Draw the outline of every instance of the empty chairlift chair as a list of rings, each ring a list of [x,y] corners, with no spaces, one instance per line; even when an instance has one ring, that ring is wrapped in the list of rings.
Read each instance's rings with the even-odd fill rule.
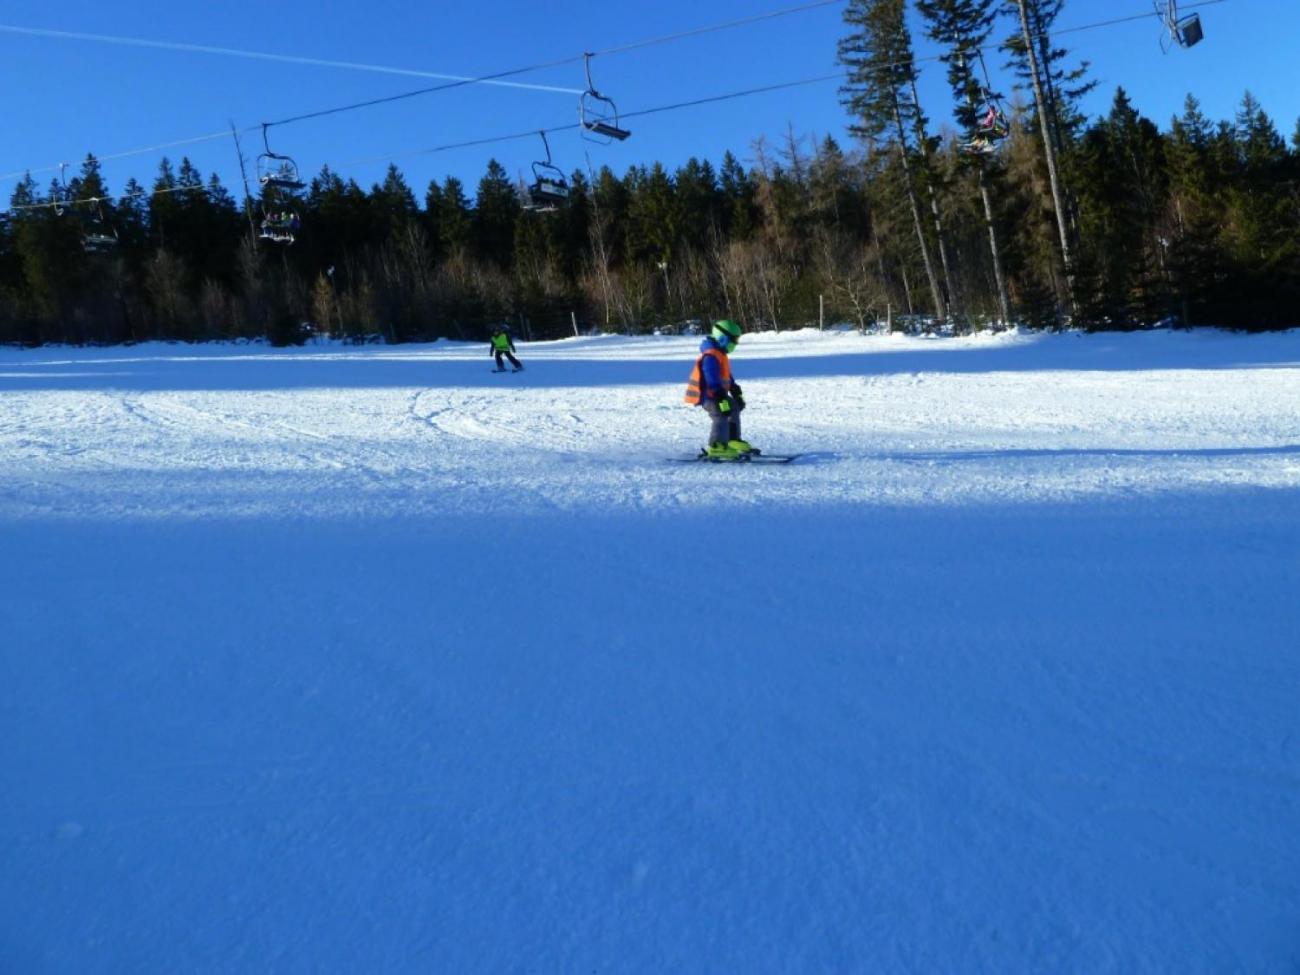
[[[283,190],[293,193],[301,190],[306,186],[299,178],[297,165],[291,157],[273,152],[269,147],[267,136],[268,124],[264,123],[262,129],[265,151],[257,157],[256,166],[258,180],[261,186],[271,189]]]
[[[96,200],[96,208],[94,216],[88,222],[82,237],[83,250],[89,254],[104,254],[113,252],[117,249],[119,242],[117,231],[109,223],[105,217],[102,205],[102,201]]]
[[[1184,16],[1179,14],[1177,0],[1154,0],[1157,15],[1161,18],[1165,33],[1162,39],[1162,49],[1167,53],[1174,45],[1184,48],[1190,48],[1201,42],[1205,36],[1199,13],[1194,13]]]
[[[579,100],[579,115],[583,138],[603,144],[625,140],[631,135],[630,131],[621,126],[616,105],[612,99],[596,90],[592,82],[590,64],[591,53],[585,53],[584,57],[587,85]]]

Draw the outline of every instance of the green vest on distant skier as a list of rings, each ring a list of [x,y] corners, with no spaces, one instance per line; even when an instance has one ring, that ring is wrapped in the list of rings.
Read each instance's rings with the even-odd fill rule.
[[[508,328],[503,325],[495,325],[490,334],[490,355],[494,357],[496,362],[496,371],[500,372],[505,370],[503,359],[508,359],[515,373],[524,368],[515,355],[515,348]]]

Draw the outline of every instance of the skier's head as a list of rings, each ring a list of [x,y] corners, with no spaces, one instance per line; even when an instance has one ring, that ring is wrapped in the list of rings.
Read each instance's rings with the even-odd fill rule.
[[[711,338],[727,352],[734,350],[742,331],[737,323],[728,319],[716,321],[711,332]]]

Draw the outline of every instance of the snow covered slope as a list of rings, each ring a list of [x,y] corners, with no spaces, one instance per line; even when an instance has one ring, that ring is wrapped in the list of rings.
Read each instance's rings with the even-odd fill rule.
[[[230,346],[0,352],[0,972],[434,971],[805,972],[1294,972],[1300,961],[1300,677],[1295,598],[1300,571],[1300,334],[1015,335],[936,340],[797,333],[745,337],[735,358],[749,438],[764,448],[811,453],[788,468],[669,464],[699,447],[705,418],[679,402],[695,340],[609,337],[520,346],[527,372],[494,376],[484,346],[277,350]]]

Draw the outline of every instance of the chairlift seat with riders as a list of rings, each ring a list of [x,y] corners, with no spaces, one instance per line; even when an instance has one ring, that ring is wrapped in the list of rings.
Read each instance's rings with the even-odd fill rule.
[[[525,208],[541,212],[551,212],[569,199],[569,186],[562,171],[553,162],[545,131],[540,131],[546,151],[546,160],[532,162],[533,182],[527,186],[528,201]]]
[[[278,244],[294,244],[300,225],[300,218],[294,206],[298,193],[306,186],[299,177],[297,165],[291,157],[271,151],[267,135],[268,123],[263,123],[262,130],[265,151],[256,160],[258,182],[266,191],[261,204],[262,218],[257,235],[259,239]]]
[[[259,228],[258,238],[274,243],[293,244],[296,238],[295,233],[300,227],[300,219],[296,211],[286,210],[265,212]]]
[[[1011,128],[1002,101],[1002,96],[992,89],[988,70],[981,50],[977,54],[984,81],[980,88],[980,100],[978,108],[972,97],[971,108],[976,109],[975,130],[970,139],[959,146],[961,151],[974,155],[991,155],[996,152],[999,144],[1010,135]]]
[[[590,64],[591,53],[585,53],[584,60],[588,88],[579,97],[579,116],[583,138],[603,144],[609,144],[613,141],[623,141],[630,137],[631,132],[621,126],[616,105],[612,99],[596,90],[592,82]],[[593,139],[588,133],[598,137]]]

